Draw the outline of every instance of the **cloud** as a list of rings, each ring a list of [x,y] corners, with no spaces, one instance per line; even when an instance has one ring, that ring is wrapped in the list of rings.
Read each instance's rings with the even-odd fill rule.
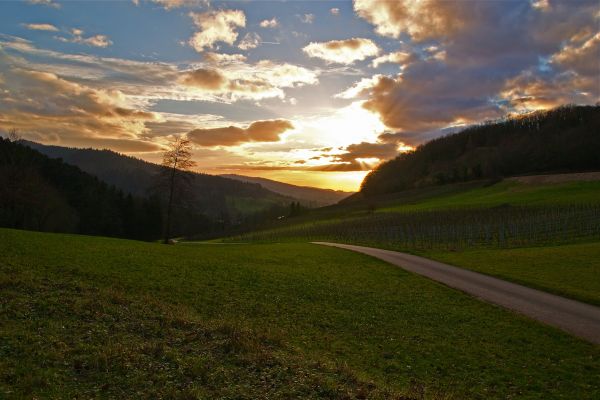
[[[265,60],[252,64],[240,62],[216,65],[221,68],[201,68],[184,72],[179,79],[179,83],[195,90],[200,90],[222,101],[235,101],[239,99],[252,99],[257,100],[276,97],[281,98],[286,97],[283,88],[289,88],[315,84],[318,82],[318,73],[292,64],[280,64]]]
[[[536,8],[529,2],[454,2],[427,0],[421,1],[371,2],[356,0],[354,6],[357,14],[373,24],[377,33],[384,36],[402,39],[402,51],[411,54],[407,59],[399,52],[385,55],[373,60],[372,66],[380,66],[383,62],[396,61],[402,64],[401,73],[389,76],[375,75],[360,80],[335,97],[346,98],[362,97],[366,99],[362,106],[378,115],[383,123],[407,144],[414,145],[441,134],[454,127],[500,117],[509,112],[550,107],[565,103],[593,103],[600,98],[598,79],[600,73],[598,41],[597,8],[593,1],[569,2],[550,2],[548,7]],[[514,37],[522,38],[515,42]]]
[[[536,0],[531,2],[533,7],[544,11],[550,9],[550,5],[549,0]]]
[[[106,37],[108,36],[102,35],[96,35],[86,38],[76,38],[75,41],[77,43],[82,43],[90,46],[97,47],[102,47],[102,48],[110,46],[113,42]]]
[[[404,65],[414,60],[414,55],[408,52],[399,51],[395,52],[392,52],[376,58],[372,62],[372,67],[375,68],[379,67],[379,65],[386,63],[394,63]]]
[[[297,15],[301,22],[307,24],[311,24],[313,23],[315,19],[315,15],[313,14],[304,14],[302,15]]]
[[[252,123],[246,128],[242,128],[235,126],[222,127],[218,128],[196,129],[188,132],[187,136],[192,142],[201,146],[209,147],[222,146],[233,146],[249,142],[275,142],[280,140],[280,135],[286,131],[294,128],[291,122],[286,120],[267,120],[263,121],[257,121]]]
[[[11,38],[7,40],[0,39],[0,44],[4,51],[19,54],[15,57],[10,57],[10,63],[21,68],[39,70],[52,73],[74,82],[82,81],[97,88],[112,89],[120,91],[127,95],[133,95],[139,100],[144,102],[152,98],[171,98],[179,96],[184,92],[172,84],[178,77],[180,73],[177,65],[159,62],[147,62],[83,54],[71,54],[37,48],[28,41],[20,38]]]
[[[488,98],[480,93],[495,92],[496,84],[482,84],[477,87],[466,87],[471,81],[469,74],[463,75],[454,74],[454,80],[443,77],[444,68],[434,65],[426,64],[418,66],[422,69],[418,75],[405,78],[401,75],[394,77],[381,76],[373,87],[368,90],[368,99],[363,103],[363,107],[378,114],[385,125],[390,128],[405,131],[426,131],[441,128],[459,122],[472,122],[487,118],[500,116],[501,110],[495,105],[489,102]],[[444,78],[431,78],[437,75]]]
[[[223,124],[223,119],[221,116],[208,114],[198,115],[191,115],[162,112],[156,112],[159,118],[155,120],[145,122],[146,131],[143,133],[143,137],[148,139],[166,137],[185,134],[199,125],[208,125]]]
[[[238,63],[242,63],[246,61],[246,56],[242,54],[226,54],[211,52],[204,52],[203,55],[204,60],[211,63],[218,64]]]
[[[333,16],[338,16],[340,12],[340,9],[338,8],[331,8],[330,10],[330,14],[335,15]]]
[[[378,83],[380,79],[385,76],[378,74],[368,78],[362,78],[360,81],[356,82],[351,86],[342,92],[335,95],[334,98],[351,99],[356,98],[366,93]]]
[[[362,142],[361,143],[349,145],[345,149],[345,153],[337,155],[333,158],[337,161],[349,162],[358,159],[365,159],[376,158],[380,160],[388,160],[398,155],[398,144],[391,142],[378,143]]]
[[[238,45],[238,49],[239,48],[243,50],[247,50],[255,48],[259,46],[261,42],[261,37],[257,33],[251,32],[253,33],[247,33]]]
[[[122,151],[156,151],[159,147],[140,138],[145,131],[145,123],[156,120],[158,116],[154,113],[132,107],[121,91],[97,89],[67,80],[51,73],[15,66],[8,57],[0,53],[0,69],[6,79],[0,83],[0,126],[18,128],[26,138],[50,143],[83,146],[94,144],[100,146],[103,142],[107,146]]]
[[[292,64],[286,63],[281,64],[268,60],[262,60],[255,64],[256,71],[254,73],[258,78],[266,81],[270,81],[273,84],[280,87],[298,87],[308,85],[313,85],[318,83],[318,79],[319,71],[310,70],[306,68]]]
[[[303,48],[303,51],[310,57],[320,58],[329,62],[345,64],[352,64],[353,62],[377,55],[381,49],[371,40],[363,38],[354,38],[343,40],[335,40],[327,42],[312,42]]]
[[[403,0],[389,1],[367,0],[354,0],[354,9],[357,14],[375,26],[375,31],[382,36],[397,38],[403,33],[410,35],[413,40],[420,41],[452,35],[466,28],[475,16],[474,9],[476,3],[467,1],[459,2],[452,2],[444,0],[425,0],[421,1]]]
[[[354,160],[346,162],[332,163],[313,166],[304,169],[310,171],[335,172],[344,172],[363,171],[367,171],[371,170],[375,167],[377,163],[372,163],[364,161]]]
[[[267,19],[261,21],[260,23],[260,27],[265,28],[275,28],[279,26],[279,24],[278,20],[274,17],[273,18],[269,20]]]
[[[51,24],[45,23],[30,23],[28,24],[23,24],[24,27],[30,30],[47,31],[53,31],[55,32],[60,30],[55,26]]]
[[[313,70],[287,63],[279,63],[266,60],[250,63],[240,54],[222,54],[210,52],[203,52],[205,62],[190,65],[160,62],[148,62],[80,54],[70,54],[37,48],[24,39],[13,38],[6,40],[0,37],[0,46],[7,51],[20,54],[11,59],[11,63],[27,68],[38,69],[53,73],[73,81],[80,81],[98,88],[119,90],[127,98],[131,105],[140,108],[150,107],[158,101],[162,100],[223,102],[228,103],[246,99],[255,100],[270,98],[286,98],[286,88],[295,88],[318,83],[319,70]],[[213,75],[213,79],[223,76],[225,82],[221,86],[217,83],[209,84],[210,73],[203,71],[193,75],[194,70],[203,70],[216,71]]]
[[[569,71],[556,75],[538,75],[530,71],[526,71],[518,76],[507,81],[498,97],[509,104],[507,111],[525,112],[534,110],[547,109],[570,103],[583,104],[592,104],[600,101],[600,90],[597,76],[585,77]]]
[[[161,5],[164,9],[169,10],[177,8],[181,8],[208,7],[209,5],[209,0],[150,0],[154,3]],[[139,2],[139,0],[134,0],[135,3]]]
[[[461,127],[454,127],[456,128],[451,128],[436,130],[431,130],[426,132],[414,131],[384,132],[378,136],[378,141],[381,143],[387,143],[394,144],[398,150],[396,153],[411,149],[425,141],[431,140],[433,138],[458,132]]]
[[[246,162],[242,164],[226,165],[221,165],[219,169],[224,170],[251,171],[291,171],[314,172],[344,172],[367,171],[373,169],[374,164],[362,161],[342,162],[337,162],[315,165],[309,165],[301,159],[300,162],[296,161],[290,162],[267,162],[263,161],[253,162]]]
[[[58,9],[61,7],[60,4],[55,2],[51,0],[28,0],[26,1],[30,4],[37,5],[44,5],[53,8]]]
[[[121,139],[80,137],[70,143],[75,143],[78,147],[89,147],[101,149],[111,149],[115,151],[127,153],[136,153],[159,152],[164,150],[163,146],[157,143],[147,141],[138,139]]]
[[[579,74],[586,76],[597,76],[600,71],[600,31],[587,38],[576,35],[568,44],[564,45],[562,49],[551,57],[550,62],[566,70],[571,70],[575,71]]]
[[[61,37],[56,37],[57,40],[64,42],[77,43],[95,47],[106,48],[114,43],[105,35],[100,35],[100,34],[88,37],[83,37],[84,31],[80,29],[74,28],[71,31],[71,38]]]
[[[246,23],[246,17],[242,10],[217,10],[200,13],[191,13],[189,14],[196,26],[202,30],[195,33],[189,41],[190,45],[198,52],[202,52],[206,47],[213,48],[215,43],[222,42],[232,45],[237,39],[238,35],[236,28],[241,27],[245,27]]]
[[[26,40],[2,36],[0,40],[0,72],[0,125],[3,129],[18,128],[28,139],[50,144],[84,147],[106,147],[129,153],[142,151],[146,160],[159,161],[154,152],[159,151],[167,136],[189,133],[197,127],[209,129],[237,124],[215,115],[184,115],[154,111],[154,104],[163,99],[187,100],[230,101],[285,96],[283,89],[317,83],[319,72],[286,63],[279,63],[265,60],[249,64],[242,55],[208,54],[211,61],[185,66],[175,64],[129,60],[81,54],[68,54],[39,49]],[[240,143],[274,143],[261,140],[278,140],[277,132],[286,132],[290,125],[268,122],[236,126],[244,131],[244,135],[232,141],[246,140]],[[232,152],[216,154],[200,161],[206,169],[232,162],[242,163],[264,154],[254,155],[234,146]],[[195,88],[181,82],[184,76],[207,89]],[[218,90],[221,75],[227,82]],[[208,70],[190,74],[197,70]]]
[[[220,91],[229,83],[226,77],[217,70],[211,69],[204,69],[200,68],[189,72],[183,75],[182,82],[183,84],[209,90]]]
[[[534,68],[525,70],[515,77],[507,80],[498,96],[499,100],[508,102],[509,106],[508,110],[519,112],[551,108],[567,103],[592,104],[600,101],[600,33],[584,28],[579,32],[572,36],[570,40],[566,41],[561,48],[548,59],[549,67],[553,69],[542,74]]]

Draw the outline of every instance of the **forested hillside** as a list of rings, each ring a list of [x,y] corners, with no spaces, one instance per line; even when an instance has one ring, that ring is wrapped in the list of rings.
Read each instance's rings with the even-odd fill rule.
[[[494,179],[518,175],[563,172],[596,171],[600,169],[600,105],[592,106],[565,106],[548,111],[542,111],[497,122],[490,122],[468,128],[459,133],[433,140],[420,146],[416,150],[401,154],[393,160],[383,163],[366,177],[361,188],[361,193],[366,197],[387,193],[391,193],[413,188],[482,179]]]
[[[161,233],[161,209],[159,200],[155,197],[144,198],[127,194],[82,171],[77,167],[66,164],[60,160],[50,158],[24,145],[0,138],[0,226],[14,228],[122,237],[148,240],[158,238]]]
[[[213,219],[224,220],[234,222],[247,218],[252,214],[268,212],[274,207],[284,209],[288,208],[293,199],[272,192],[255,183],[250,183],[207,174],[192,173],[192,187],[193,207],[195,211],[206,215]],[[147,196],[155,182],[155,177],[160,169],[159,165],[151,163],[108,150],[85,149],[69,148],[58,146],[49,146],[23,140],[22,143],[52,158],[61,158],[65,163],[72,164],[127,193],[140,196]],[[282,210],[277,210],[274,214],[280,214]]]

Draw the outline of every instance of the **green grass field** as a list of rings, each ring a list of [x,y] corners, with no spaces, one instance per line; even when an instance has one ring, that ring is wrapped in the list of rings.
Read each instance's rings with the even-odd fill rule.
[[[491,186],[476,188],[454,193],[427,198],[412,202],[404,202],[400,200],[399,204],[385,206],[378,210],[382,212],[403,212],[437,210],[460,208],[493,207],[502,205],[525,206],[587,204],[600,202],[600,181],[582,182],[573,182],[557,184],[541,185],[524,184],[508,181],[504,181]]]
[[[421,255],[454,265],[484,273],[575,299],[593,304],[600,305],[600,242],[529,248],[471,250],[455,252],[420,252]]]
[[[600,397],[600,348],[538,323],[368,257],[338,249],[298,243],[223,245],[183,244],[172,246],[102,238],[2,230],[0,239],[0,398],[282,398],[507,399],[592,399]]]

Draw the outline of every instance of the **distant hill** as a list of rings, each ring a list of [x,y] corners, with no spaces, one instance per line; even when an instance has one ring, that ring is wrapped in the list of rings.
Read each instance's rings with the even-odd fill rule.
[[[193,192],[194,204],[196,211],[213,218],[231,221],[239,220],[249,215],[267,211],[274,207],[286,208],[294,199],[282,195],[266,189],[259,184],[240,181],[219,176],[197,173],[193,173]],[[160,166],[155,164],[108,150],[70,148],[58,146],[50,146],[28,141],[20,142],[52,158],[60,158],[66,163],[74,165],[108,183],[128,193],[139,196],[147,196]]]
[[[511,176],[552,173],[600,171],[600,105],[592,106],[564,106],[548,111],[538,112],[497,122],[492,122],[470,127],[458,133],[433,140],[422,145],[412,152],[403,153],[394,159],[384,163],[368,174],[362,184],[360,194],[353,198],[368,197],[422,187],[484,179],[498,179]]]
[[[259,184],[263,187],[271,191],[285,196],[292,197],[298,200],[302,203],[307,206],[319,207],[334,204],[347,197],[355,193],[337,190],[326,189],[304,186],[299,186],[259,177],[255,177],[232,174],[219,175],[231,179]]]

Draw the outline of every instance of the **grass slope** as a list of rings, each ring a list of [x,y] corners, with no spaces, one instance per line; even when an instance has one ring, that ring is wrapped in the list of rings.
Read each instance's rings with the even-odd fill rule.
[[[584,182],[573,182],[556,184],[538,185],[523,184],[518,182],[504,181],[491,186],[473,189],[447,195],[437,196],[412,203],[402,203],[382,208],[377,211],[388,211],[403,212],[437,210],[461,208],[473,208],[492,207],[504,205],[521,206],[563,205],[596,203],[600,202],[600,181]]]
[[[569,245],[495,250],[470,250],[458,252],[426,252],[421,255],[458,266],[498,277],[593,304],[600,305],[600,242]]]
[[[374,398],[541,399],[568,398],[591,399],[600,397],[600,348],[374,259],[347,251],[305,244],[233,245],[185,245],[169,246],[111,239],[0,230],[0,398],[283,398]]]
[[[336,224],[342,221],[356,220],[376,214],[425,212],[432,211],[451,211],[477,209],[487,209],[500,206],[525,206],[556,206],[600,204],[600,181],[582,182],[572,182],[541,185],[527,184],[511,181],[504,181],[491,185],[485,185],[485,182],[475,182],[431,187],[410,190],[367,200],[360,200],[309,211],[308,213],[299,217],[281,220],[264,230],[281,231],[282,237],[291,237],[296,228],[303,229],[308,226]]]

